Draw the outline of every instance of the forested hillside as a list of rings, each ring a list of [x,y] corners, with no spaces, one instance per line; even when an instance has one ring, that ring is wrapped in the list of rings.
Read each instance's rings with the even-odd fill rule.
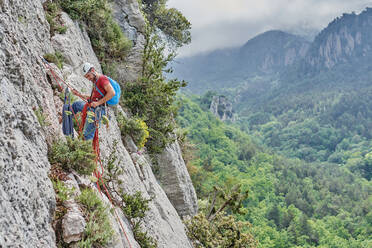
[[[299,37],[292,41],[287,39],[285,43],[278,39],[280,33],[264,33],[249,41],[245,46],[255,44],[254,49],[247,53],[243,53],[247,61],[253,58],[260,62],[261,54],[283,54],[282,58],[289,58],[285,52],[288,48],[294,55],[292,63],[285,63],[283,59],[278,67],[273,66],[271,70],[261,71],[262,67],[252,67],[256,70],[251,70],[248,64],[240,63],[247,71],[246,75],[239,74],[228,66],[220,66],[224,72],[224,76],[217,79],[209,80],[212,72],[200,66],[196,71],[186,65],[191,58],[185,59],[185,70],[190,69],[187,75],[197,75],[201,78],[193,80],[189,87],[191,91],[197,92],[208,88],[219,94],[223,94],[233,101],[233,111],[238,114],[241,128],[263,142],[263,144],[288,157],[295,157],[309,162],[318,161],[336,163],[346,165],[354,172],[368,179],[371,179],[372,169],[362,162],[371,151],[372,125],[372,65],[372,37],[369,31],[372,27],[372,9],[368,8],[359,14],[345,14],[337,18],[318,34],[312,43],[301,42]],[[230,65],[230,56],[224,65]],[[219,75],[219,70],[215,69],[215,75]],[[224,61],[220,55],[219,61]],[[292,37],[288,33],[285,37]],[[236,67],[238,72],[240,67]]]
[[[350,160],[348,166],[341,166],[337,164],[325,162],[308,163],[297,159],[289,159],[271,152],[267,149],[257,145],[257,142],[236,126],[226,124],[216,119],[208,110],[208,97],[187,96],[180,96],[180,107],[178,122],[180,126],[186,129],[187,135],[182,144],[184,156],[191,176],[201,202],[202,211],[207,211],[213,200],[213,194],[217,187],[221,194],[220,204],[236,191],[243,192],[248,192],[248,197],[240,198],[242,206],[238,211],[232,207],[228,212],[235,215],[237,219],[251,222],[252,226],[246,226],[246,231],[253,234],[261,247],[371,247],[371,228],[372,216],[371,193],[372,187],[371,182],[351,172],[357,164],[366,168],[370,167],[372,163],[372,155],[360,156]]]

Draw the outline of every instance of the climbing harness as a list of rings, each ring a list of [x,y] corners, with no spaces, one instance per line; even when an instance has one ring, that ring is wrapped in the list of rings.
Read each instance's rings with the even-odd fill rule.
[[[102,161],[100,157],[99,138],[99,124],[101,116],[101,111],[97,107],[93,113],[95,118],[94,117],[95,132],[92,144],[96,157],[95,159],[96,167],[93,173],[97,180],[96,185],[99,192],[102,196],[102,191],[100,186],[100,182],[101,183],[109,200],[112,205],[114,209],[115,216],[118,221],[130,248],[132,247],[121,220],[117,212],[111,196],[108,190],[103,181],[102,177],[104,173],[104,169]],[[69,93],[68,88],[72,90],[77,90],[67,83],[60,77],[55,73],[51,65],[42,57],[41,58],[45,69],[49,70],[62,92],[62,87],[60,82],[63,82],[67,87],[65,93],[65,106],[66,104],[66,95]],[[90,101],[89,101],[81,97],[79,97],[87,103],[84,106],[82,112],[81,121],[80,124],[72,108],[70,107],[72,113],[76,121],[79,125],[79,138],[82,134],[86,121],[88,108],[90,107]],[[101,173],[98,169],[98,165],[101,167]],[[70,120],[68,126],[72,121],[72,117],[70,123]],[[70,98],[69,103],[70,105]],[[73,136],[73,129],[72,134]]]

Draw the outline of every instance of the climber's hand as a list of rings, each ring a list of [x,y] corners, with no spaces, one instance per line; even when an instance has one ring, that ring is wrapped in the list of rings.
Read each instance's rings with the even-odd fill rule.
[[[99,104],[98,102],[92,102],[90,106],[93,108],[95,108],[100,105]]]

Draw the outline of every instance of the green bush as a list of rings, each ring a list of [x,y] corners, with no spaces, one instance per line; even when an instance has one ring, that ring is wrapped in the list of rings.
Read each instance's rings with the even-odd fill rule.
[[[186,86],[186,82],[175,80],[167,80],[164,75],[164,70],[169,62],[173,59],[174,54],[164,55],[165,47],[158,35],[152,35],[152,29],[147,29],[146,40],[143,59],[142,72],[142,78],[137,82],[126,83],[124,86],[121,105],[131,110],[132,114],[139,117],[145,121],[148,127],[149,133],[149,138],[146,145],[150,153],[158,153],[162,152],[165,146],[175,140],[168,135],[173,131],[175,126],[174,119],[177,113],[177,107],[174,103],[176,94],[179,89]]]
[[[166,4],[168,0],[142,0],[142,7],[147,19],[151,25],[155,26],[159,30],[161,30],[164,35],[171,46],[180,47],[191,42],[191,35],[190,31],[191,27],[191,23],[186,19],[180,11],[174,8],[167,8]]]
[[[119,25],[114,20],[112,16],[111,8],[109,5],[107,0],[60,0],[58,2],[62,9],[68,13],[72,19],[79,20],[86,24],[86,29],[90,38],[95,53],[103,65],[103,69],[107,68],[113,63],[123,61],[126,57],[132,45],[131,41],[124,35]],[[106,73],[105,69],[103,73]]]
[[[131,195],[124,193],[121,194],[121,197],[125,205],[125,206],[121,207],[127,217],[131,220],[135,219],[136,218],[142,219],[144,218],[146,213],[149,209],[148,203],[152,200],[150,199],[144,199],[141,193],[142,192],[137,191],[134,195]]]
[[[248,233],[243,230],[250,225],[246,222],[242,222],[238,221],[231,215],[226,215],[222,211],[216,215],[213,221],[209,221],[203,213],[200,213],[189,220],[185,221],[188,230],[187,231],[188,237],[193,241],[196,247],[211,248],[218,247],[225,248],[229,247],[234,248],[250,248],[257,247],[257,241]]]
[[[141,231],[141,223],[146,214],[149,209],[148,203],[153,199],[144,199],[141,192],[137,191],[134,195],[130,195],[123,192],[121,192],[121,197],[122,201],[121,208],[125,214],[129,219],[132,225],[134,236],[136,240],[142,248],[157,248],[157,242],[150,236],[145,232]]]
[[[70,137],[66,137],[66,142],[60,140],[54,143],[51,148],[49,152],[49,159],[50,163],[57,163],[61,165],[63,169],[68,171],[72,169],[83,175],[90,175],[94,170],[96,166],[95,161],[96,156],[94,152],[90,141],[85,141],[78,139],[71,139]]]
[[[61,52],[57,51],[56,50],[55,54],[48,53],[43,56],[45,60],[46,60],[51,63],[53,63],[60,69],[64,68],[63,67],[63,63],[65,62],[65,59]]]
[[[65,186],[63,181],[56,179],[57,180],[52,180],[52,182],[54,190],[56,193],[57,201],[58,199],[61,203],[65,201],[70,197],[74,190],[75,189],[70,189]]]
[[[141,229],[140,224],[136,224],[133,229],[134,236],[136,240],[140,245],[141,248],[157,248],[157,242],[150,236],[149,236],[147,232],[143,232]]]
[[[50,2],[52,1],[48,0],[43,5],[48,23],[50,24],[50,32],[51,36],[54,36],[56,32],[57,33],[63,34],[67,31],[67,27],[63,24],[60,18],[61,16],[61,9],[59,5],[55,2]]]
[[[87,221],[87,224],[81,241],[78,242],[78,246],[82,248],[100,247],[104,247],[112,240],[114,232],[110,224],[110,222],[107,209],[94,191],[90,189],[83,189],[81,194],[78,198],[79,203],[81,204]]]
[[[119,166],[115,165],[117,160],[116,150],[117,142],[116,140],[113,144],[113,149],[107,160],[106,165],[107,170],[103,178],[109,192],[118,196],[115,202],[115,205],[119,206],[127,217],[131,223],[135,239],[139,243],[141,247],[146,248],[157,248],[157,242],[145,232],[141,231],[141,223],[146,214],[149,209],[149,202],[153,199],[145,199],[139,191],[132,195],[126,194],[120,186],[124,183],[120,178],[120,176],[123,172]]]
[[[40,107],[36,109],[34,109],[34,112],[41,127],[44,127],[50,124],[46,121],[46,117],[41,107]]]
[[[119,125],[121,132],[122,136],[129,135],[133,138],[133,139],[138,148],[143,148],[149,136],[149,133],[148,128],[146,124],[141,118],[137,117],[126,119],[123,115],[119,115],[118,120]]]

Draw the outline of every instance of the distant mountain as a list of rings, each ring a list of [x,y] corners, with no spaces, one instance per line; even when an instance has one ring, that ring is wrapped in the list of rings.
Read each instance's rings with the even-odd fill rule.
[[[372,26],[372,8],[368,8],[359,15],[354,13],[350,14],[344,14],[333,21],[323,30],[317,36],[312,44],[308,54],[306,57],[305,62],[309,65],[319,70],[330,69],[340,64],[354,64],[360,62],[364,62],[364,58],[372,58],[372,34],[371,30]]]
[[[190,57],[178,59],[173,65],[176,77],[183,79],[189,82],[189,90],[199,93],[208,90],[212,90],[218,88],[235,87],[243,81],[248,80],[258,75],[273,75],[292,65],[297,62],[305,56],[310,46],[310,42],[306,41],[304,38],[281,31],[274,30],[266,32],[255,37],[241,47],[224,49]]]
[[[183,74],[182,69],[178,70],[179,77],[190,81],[189,90],[198,93],[211,90],[232,100],[233,108],[238,117],[241,128],[259,137],[266,145],[291,157],[298,157],[307,161],[326,161],[344,163],[357,152],[363,155],[371,151],[372,137],[372,8],[368,8],[359,14],[344,14],[334,20],[316,36],[313,42],[308,42],[300,37],[279,31],[270,31],[251,39],[242,47],[210,53],[185,59],[179,66],[188,69],[187,74]],[[368,179],[372,173],[363,172]]]

